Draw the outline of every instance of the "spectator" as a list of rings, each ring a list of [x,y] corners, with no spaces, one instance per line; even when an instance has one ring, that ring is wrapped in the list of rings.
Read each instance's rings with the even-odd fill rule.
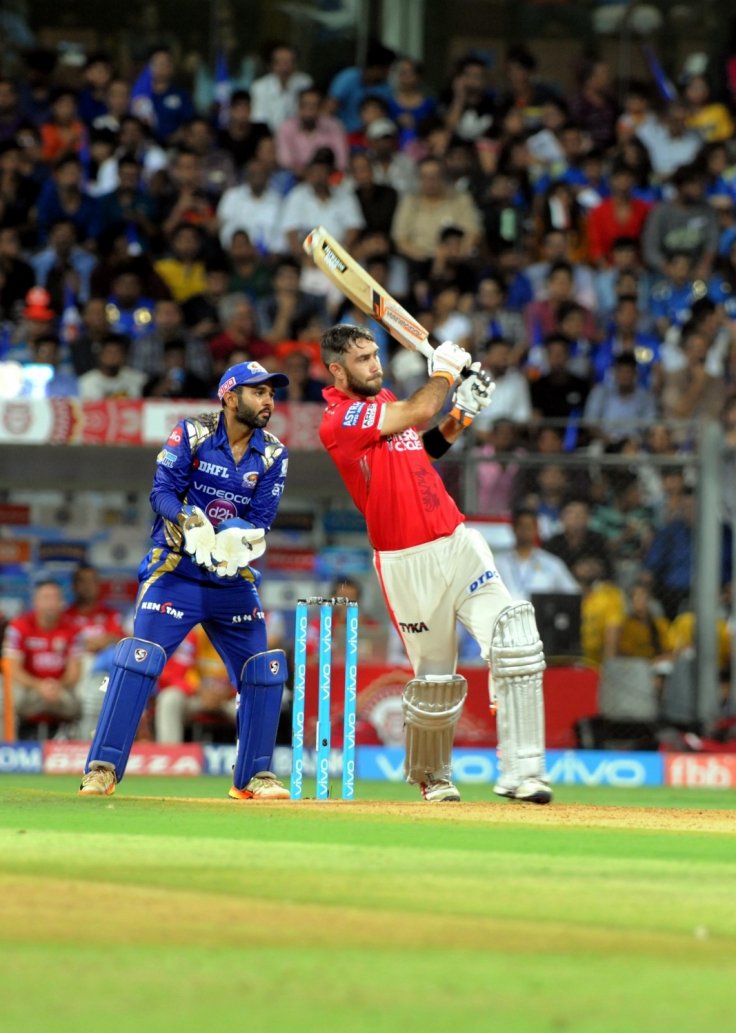
[[[525,269],[525,273],[532,286],[535,299],[539,300],[545,297],[549,275],[553,265],[562,262],[570,262],[571,248],[571,238],[568,231],[561,229],[550,229],[544,235],[541,241],[539,252],[540,260],[531,264]],[[573,264],[573,299],[590,309],[595,308],[596,295],[594,275],[589,266],[578,262]]]
[[[484,411],[474,420],[474,428],[476,433],[487,431],[491,424],[500,419],[505,418],[517,423],[525,423],[530,420],[532,413],[528,380],[516,369],[511,367],[511,345],[505,340],[491,338],[486,344],[481,359],[483,367],[489,371],[496,385],[493,402],[493,412]]]
[[[110,327],[107,315],[107,306],[104,298],[94,297],[89,299],[82,309],[82,316],[78,334],[75,340],[69,342],[70,356],[75,374],[79,376],[93,368],[95,364],[95,358]]]
[[[259,302],[256,309],[259,328],[264,340],[275,346],[282,341],[296,340],[298,326],[306,324],[314,317],[324,321],[326,314],[323,298],[300,290],[300,264],[292,258],[281,258],[274,269],[271,293]]]
[[[623,354],[632,354],[636,360],[637,370],[637,381],[640,386],[658,396],[661,385],[661,365],[660,342],[658,336],[639,330],[639,315],[637,297],[626,295],[618,298],[612,323],[606,336],[596,350],[593,359],[593,365],[596,382],[600,382],[611,376],[611,370],[616,356]]]
[[[184,301],[181,309],[185,325],[193,336],[202,339],[209,339],[221,329],[219,322],[219,303],[230,290],[230,267],[225,255],[217,255],[205,261],[205,290]]]
[[[58,336],[52,333],[47,333],[42,335],[33,342],[32,349],[31,365],[45,367],[48,375],[44,385],[44,394],[45,398],[62,397],[76,397],[78,393],[78,383],[75,375],[63,369],[61,348]]]
[[[254,121],[267,124],[272,133],[276,133],[278,128],[288,119],[296,115],[300,93],[312,85],[312,77],[298,68],[296,50],[287,43],[279,42],[272,46],[268,60],[269,71],[251,84],[251,96]]]
[[[67,219],[73,222],[76,228],[79,242],[88,247],[94,247],[94,241],[99,232],[99,216],[98,201],[83,194],[83,167],[78,155],[66,154],[58,159],[54,166],[52,176],[45,184],[38,199],[37,218],[39,236],[42,243],[46,243],[51,226],[61,220]]]
[[[498,100],[497,109],[501,115],[513,110],[522,114],[524,131],[534,130],[539,127],[543,105],[555,92],[536,77],[537,60],[530,50],[523,44],[516,44],[509,47],[505,56],[504,69],[507,86]]]
[[[636,130],[636,137],[645,147],[649,156],[654,173],[662,179],[669,179],[680,169],[685,167],[694,161],[702,144],[698,134],[687,127],[688,109],[685,103],[679,99],[670,102],[664,114],[653,121],[644,121]]]
[[[13,686],[15,711],[20,721],[44,715],[52,715],[60,722],[72,722],[78,717],[80,709],[76,688],[80,673],[80,651],[75,624],[64,616],[64,597],[60,584],[47,578],[34,587],[32,609],[11,620],[6,629],[3,644],[3,656],[10,662],[10,676]]]
[[[623,110],[617,121],[616,128],[617,141],[621,143],[635,135],[639,129],[644,128],[647,132],[657,121],[651,109],[651,92],[647,84],[634,80],[629,82],[624,94]]]
[[[665,418],[674,420],[715,419],[719,418],[725,398],[725,386],[722,377],[708,370],[708,341],[704,333],[696,327],[684,328],[680,344],[680,348],[685,364],[665,372],[661,400],[662,413]]]
[[[641,436],[645,428],[657,418],[657,404],[652,394],[637,385],[637,358],[630,353],[622,353],[614,359],[612,381],[597,384],[592,390],[586,402],[583,415],[590,434],[605,444],[620,444],[629,438],[637,438]]]
[[[151,125],[157,140],[163,144],[177,143],[182,128],[194,115],[194,107],[189,93],[173,85],[175,67],[171,52],[168,47],[158,46],[151,52],[148,64],[151,81],[150,95],[146,98],[150,106]]]
[[[113,271],[111,292],[108,298],[107,314],[112,329],[116,332],[128,335],[132,340],[148,334],[153,316],[155,301],[143,293],[143,280],[140,266],[132,261],[114,267]]]
[[[483,137],[490,136],[496,120],[496,103],[495,96],[488,84],[488,73],[486,62],[479,57],[469,56],[460,60],[457,64],[451,84],[440,97],[440,110],[448,138],[455,135],[464,140],[476,141]]]
[[[693,74],[687,77],[684,90],[684,96],[688,109],[686,123],[688,128],[698,133],[704,142],[710,143],[732,139],[736,127],[727,106],[712,99],[710,86],[706,75]]]
[[[79,379],[79,394],[82,401],[99,401],[110,398],[141,398],[146,375],[128,365],[128,356],[130,348],[130,339],[123,334],[109,332],[102,342],[95,368],[82,375]]]
[[[623,591],[606,577],[603,559],[596,552],[578,557],[574,564],[573,573],[582,593],[581,606],[581,644],[583,656],[587,662],[600,666],[605,660],[615,656],[620,628],[625,618],[626,603]]]
[[[468,193],[460,193],[448,187],[442,163],[434,158],[426,158],[419,165],[419,190],[401,197],[392,226],[392,238],[398,252],[406,258],[419,273],[422,263],[432,258],[442,230],[448,223],[463,230],[462,253],[464,257],[472,255],[479,243],[481,230],[480,214]]]
[[[552,461],[548,458],[538,466],[530,466],[525,469],[524,476],[517,485],[517,495],[523,508],[534,509],[537,519],[539,537],[544,542],[562,529],[561,514],[564,503],[572,489],[568,468]]]
[[[565,261],[557,261],[551,265],[547,274],[545,296],[529,305],[525,316],[527,337],[530,344],[540,342],[544,337],[560,330],[560,312],[563,304],[574,301],[574,274],[572,265]],[[583,308],[583,335],[590,340],[595,340],[597,336],[597,329],[593,315],[589,310]]]
[[[210,394],[210,385],[190,371],[186,365],[187,343],[182,339],[172,339],[165,342],[163,348],[163,372],[150,377],[143,387],[142,396],[148,398],[178,398],[193,399],[208,398]]]
[[[156,303],[146,333],[133,340],[131,348],[130,363],[135,369],[143,371],[149,378],[160,373],[165,365],[166,346],[174,341],[185,348],[185,355],[183,364],[190,373],[208,385],[213,375],[211,358],[208,346],[201,338],[187,331],[184,321],[182,307],[173,299],[162,299]]]
[[[423,300],[429,300],[429,295],[436,302],[440,292],[448,288],[457,291],[456,305],[462,310],[464,322],[469,322],[466,314],[472,306],[477,279],[475,266],[467,259],[463,251],[464,232],[458,227],[449,224],[441,230],[433,258],[427,262],[422,274],[426,279],[426,288],[423,281],[416,281],[414,293]],[[468,325],[463,331],[466,335],[473,330]],[[426,299],[422,297],[424,289],[429,293]]]
[[[518,457],[523,456],[526,450],[519,443],[519,427],[509,419],[498,419],[485,431],[476,435],[478,445],[473,448],[471,455],[474,460],[470,469],[475,471],[475,480],[477,485],[476,512],[488,516],[510,517],[513,508],[516,484],[520,468]]]
[[[547,551],[538,547],[538,530],[537,515],[533,509],[519,508],[513,513],[512,524],[515,542],[513,549],[507,552],[499,552],[496,556],[497,570],[513,599],[530,601],[533,594],[555,592],[578,594],[580,590],[572,574],[558,557]]]
[[[32,266],[21,257],[20,239],[17,229],[8,225],[0,227],[0,318],[13,319],[30,289],[34,288],[35,276]]]
[[[283,371],[289,378],[289,387],[277,389],[276,401],[324,403],[322,392],[327,384],[311,375],[311,359],[309,353],[299,348],[294,348],[287,352],[283,360]]]
[[[388,104],[391,99],[391,88],[387,81],[388,75],[394,59],[393,52],[378,42],[371,41],[368,47],[363,67],[355,66],[344,68],[333,78],[329,86],[329,112],[340,120],[349,134],[359,131],[361,127],[360,108],[361,102],[368,97],[378,97]]]
[[[643,562],[643,568],[647,583],[651,586],[656,598],[660,600],[666,616],[670,621],[674,620],[690,597],[694,557],[694,545],[693,526],[695,515],[695,498],[691,489],[686,486],[674,501],[669,520],[657,529]]]
[[[303,263],[306,258],[303,249],[303,241],[308,232],[317,225],[324,225],[343,246],[349,251],[357,240],[360,230],[365,226],[357,199],[352,189],[344,185],[333,186],[331,181],[335,168],[334,153],[328,148],[319,148],[308,164],[304,182],[295,187],[288,195],[284,204],[282,225],[291,255]]]
[[[92,122],[93,129],[106,128],[117,134],[121,129],[122,122],[130,113],[131,86],[126,78],[112,76],[105,90],[104,101],[106,109],[104,113],[95,117]]]
[[[50,332],[54,326],[57,314],[50,306],[51,297],[44,287],[32,287],[26,295],[24,307],[21,311],[21,319],[15,326],[5,358],[21,362],[31,361],[35,342]]]
[[[571,344],[568,338],[561,334],[557,333],[548,336],[544,341],[546,373],[530,383],[531,402],[535,419],[548,420],[569,420],[572,416],[581,417],[590,390],[588,381],[570,371],[569,367]]]
[[[648,299],[648,280],[643,274],[638,243],[629,237],[618,237],[612,242],[610,254],[610,264],[600,269],[595,275],[595,302],[591,307],[596,311],[600,325],[605,326],[613,314],[617,298],[622,294],[628,294],[637,297],[637,305],[643,316],[646,312]],[[632,276],[635,289],[617,291],[619,280],[623,272]]]
[[[437,109],[436,102],[425,90],[423,82],[424,69],[421,63],[409,57],[400,57],[391,70],[391,96],[389,100],[389,115],[399,127],[399,142],[403,150],[409,142],[417,139],[419,126],[422,121],[435,115]]]
[[[216,205],[224,191],[236,185],[236,175],[234,162],[230,153],[217,145],[213,128],[205,117],[196,116],[183,126],[182,137],[184,146],[199,157],[201,164],[203,189],[212,203]]]
[[[214,233],[217,225],[214,206],[205,189],[205,173],[203,159],[194,152],[182,146],[175,153],[170,166],[170,176],[173,189],[165,202],[164,209],[160,214],[162,218],[162,232],[168,237],[180,223],[184,222],[199,226],[203,230],[209,233]]]
[[[41,146],[41,157],[44,162],[52,164],[64,155],[71,154],[79,154],[84,140],[84,125],[78,116],[77,98],[74,91],[66,88],[60,88],[55,92],[51,105],[51,119],[40,126]]]
[[[657,604],[652,600],[649,585],[644,581],[637,581],[629,588],[627,613],[618,631],[615,651],[617,656],[643,658],[651,663],[657,694],[661,697],[665,676],[672,670],[672,650],[670,622],[658,612]]]
[[[230,359],[235,349],[243,350],[247,355],[248,359],[239,361],[257,361],[264,363],[273,358],[275,353],[274,346],[263,340],[258,331],[255,313],[252,305],[244,295],[236,294],[228,294],[221,300],[219,308],[220,322],[224,330],[208,342],[213,364],[215,379],[219,378],[228,366],[235,361]]]
[[[220,129],[217,139],[218,146],[230,154],[236,169],[243,169],[256,155],[257,146],[260,140],[270,135],[269,126],[264,122],[251,120],[252,105],[250,94],[245,90],[235,90],[230,98],[228,122],[226,126]]]
[[[611,264],[613,248],[617,239],[625,237],[638,243],[650,208],[649,204],[633,197],[632,192],[635,181],[633,170],[626,165],[619,162],[613,166],[610,179],[611,196],[602,202],[590,212],[587,228],[590,258],[596,264],[603,267]]]
[[[473,324],[473,336],[475,340],[487,340],[493,338],[502,338],[510,342],[513,348],[513,362],[518,363],[525,352],[525,330],[523,320],[519,313],[508,308],[506,287],[501,277],[495,274],[483,272],[476,288],[474,302],[469,314]]]
[[[179,743],[184,742],[186,726],[199,717],[212,717],[235,726],[236,708],[236,697],[225,668],[199,624],[184,639],[166,663],[159,679],[155,707],[155,724],[156,742]]]
[[[121,116],[118,134],[118,148],[111,158],[106,161],[98,172],[97,181],[97,188],[99,195],[114,191],[119,183],[119,162],[123,156],[131,156],[136,159],[140,167],[141,176],[144,184],[150,184],[157,174],[168,168],[169,159],[165,150],[154,141],[147,125],[134,115],[126,114]]]
[[[356,152],[350,159],[351,182],[365,222],[365,232],[370,233],[376,232],[389,236],[398,201],[397,191],[390,185],[376,183],[372,163],[368,155],[362,152]]]
[[[106,53],[95,51],[89,54],[86,59],[83,72],[84,84],[77,98],[77,105],[80,118],[87,127],[91,128],[97,119],[101,119],[108,115],[108,92],[113,81],[113,67],[110,57]]]
[[[718,223],[714,211],[704,199],[705,177],[698,167],[690,166],[680,169],[672,179],[677,191],[675,199],[656,205],[649,215],[645,226],[643,240],[643,251],[645,263],[651,268],[659,272],[665,272],[666,259],[676,252],[689,254],[694,264],[693,275],[695,279],[707,280],[712,272],[713,263],[718,251]]]
[[[604,579],[610,579],[612,571],[608,549],[608,543],[603,535],[592,529],[590,504],[587,498],[579,497],[571,497],[564,504],[560,514],[561,530],[546,540],[545,547],[548,551],[559,557],[571,571],[575,571],[578,561],[592,555],[596,556],[602,561],[603,575]]]
[[[49,119],[53,92],[52,82],[58,59],[56,51],[52,49],[38,46],[24,53],[24,67],[19,89],[21,107],[36,127]]]
[[[330,148],[335,156],[335,167],[342,172],[347,168],[349,153],[348,142],[344,127],[338,120],[326,114],[324,110],[325,99],[323,93],[315,87],[309,86],[299,92],[297,114],[281,122],[276,131],[276,152],[279,165],[291,171],[299,179],[304,179],[309,163],[320,148]]]
[[[223,248],[229,249],[235,231],[244,230],[260,255],[270,255],[282,253],[285,247],[281,226],[283,200],[268,184],[268,168],[260,159],[251,159],[245,169],[245,183],[225,191],[217,207],[217,218],[220,242]]]
[[[606,540],[608,554],[612,561],[616,582],[620,585],[630,585],[637,577],[645,554],[652,540],[653,512],[642,503],[640,483],[634,471],[609,471],[602,479],[602,496],[593,507],[590,522],[591,529],[601,533]]]
[[[49,227],[48,245],[33,256],[31,261],[37,284],[46,288],[49,292],[52,306],[58,311],[62,311],[69,293],[73,294],[78,301],[83,304],[89,299],[91,288],[91,275],[97,263],[96,258],[87,250],[78,244],[77,229],[73,220],[62,218]]]
[[[228,288],[229,293],[244,293],[253,303],[271,294],[272,271],[267,263],[267,256],[260,254],[251,241],[248,233],[244,230],[235,230],[227,250],[227,257],[230,273]]]
[[[21,106],[17,87],[13,80],[4,76],[0,76],[0,146],[14,142],[19,131],[30,128],[31,123]]]
[[[592,141],[594,146],[605,151],[615,142],[615,131],[618,115],[618,108],[611,87],[611,78],[609,65],[604,61],[592,59],[586,62],[579,77],[579,91],[570,98],[570,115],[572,120],[586,132]]]
[[[113,191],[99,195],[99,213],[101,232],[124,229],[127,238],[132,238],[142,249],[149,250],[158,232],[154,221],[156,213],[154,204],[149,194],[141,185],[142,168],[139,161],[133,153],[129,152],[119,156],[117,160],[117,186]]]
[[[374,179],[376,183],[392,186],[400,197],[415,190],[417,186],[417,165],[409,156],[398,150],[399,132],[396,123],[387,118],[378,118],[366,128],[367,153],[372,163]]]
[[[202,231],[198,226],[182,222],[170,234],[170,254],[153,263],[155,270],[167,286],[176,302],[183,303],[206,288],[205,266],[202,257],[204,238]]]

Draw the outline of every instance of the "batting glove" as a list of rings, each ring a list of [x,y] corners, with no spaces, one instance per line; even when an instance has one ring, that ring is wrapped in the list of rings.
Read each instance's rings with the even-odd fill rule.
[[[239,519],[232,519],[221,523],[216,534],[212,554],[215,573],[220,577],[230,577],[262,556],[266,549],[265,533],[264,529],[254,527],[247,522]]]
[[[445,341],[435,349],[428,359],[428,369],[431,377],[443,377],[452,385],[466,367],[470,365],[472,358],[469,352],[451,341]]]
[[[185,506],[179,516],[179,522],[182,528],[184,541],[183,543],[184,551],[191,555],[197,564],[206,567],[211,566],[211,554],[215,539],[215,530],[204,512],[196,506]]]
[[[450,415],[467,428],[478,414],[490,404],[496,385],[488,372],[482,369],[480,362],[475,362],[470,367],[470,375],[460,383],[454,393],[452,399],[453,405]]]

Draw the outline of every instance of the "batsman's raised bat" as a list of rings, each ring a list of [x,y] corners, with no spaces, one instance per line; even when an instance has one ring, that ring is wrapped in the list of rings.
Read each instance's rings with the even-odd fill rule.
[[[311,231],[305,239],[303,245],[305,252],[311,256],[316,266],[363,312],[371,316],[378,322],[402,345],[409,350],[418,351],[428,358],[434,350],[428,340],[428,331],[387,292],[376,280],[371,277],[349,253],[339,245],[324,227],[320,226]]]

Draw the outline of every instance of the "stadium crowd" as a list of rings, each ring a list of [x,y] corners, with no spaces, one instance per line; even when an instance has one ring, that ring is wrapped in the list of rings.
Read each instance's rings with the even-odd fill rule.
[[[621,647],[653,660],[671,652],[670,623],[689,611],[692,489],[684,472],[694,444],[692,425],[703,418],[721,419],[730,434],[736,420],[736,77],[717,80],[702,54],[687,61],[676,92],[664,100],[649,80],[614,84],[609,64],[594,57],[581,59],[574,89],[565,93],[539,76],[533,49],[510,46],[493,79],[481,56],[463,56],[438,94],[427,88],[421,63],[372,42],[362,65],[346,68],[324,84],[303,69],[291,44],[273,45],[263,74],[206,110],[197,110],[167,48],[156,48],[138,76],[123,77],[105,53],[90,53],[76,82],[48,50],[28,51],[22,77],[0,77],[0,362],[16,362],[33,372],[26,390],[81,398],[211,398],[226,367],[249,358],[290,375],[281,400],[320,403],[325,378],[317,357],[320,331],[337,321],[364,323],[377,335],[389,387],[408,392],[425,377],[424,360],[395,346],[384,330],[336,293],[303,252],[302,239],[321,223],[422,321],[436,343],[452,338],[489,368],[497,385],[492,406],[475,423],[468,453],[476,460],[478,513],[509,517],[566,571],[552,586],[607,600],[588,607],[586,655],[595,662]],[[574,477],[555,457],[573,453],[632,456],[637,474]]]

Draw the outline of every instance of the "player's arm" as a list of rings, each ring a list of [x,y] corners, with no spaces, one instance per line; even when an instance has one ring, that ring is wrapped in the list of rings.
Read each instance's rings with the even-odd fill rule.
[[[495,387],[489,373],[481,369],[480,363],[476,362],[470,368],[470,375],[460,382],[453,395],[453,405],[449,415],[423,435],[424,448],[432,459],[439,459],[448,451],[451,446],[472,423],[475,417],[490,404]]]
[[[177,522],[182,509],[182,502],[190,486],[192,463],[192,457],[186,421],[180,421],[173,430],[166,443],[158,454],[152,488],[149,498],[151,506],[155,513],[173,522]]]
[[[385,405],[380,430],[382,436],[389,436],[428,422],[438,414],[445,402],[449,392],[464,369],[470,365],[471,357],[469,353],[452,342],[446,341],[437,348],[428,358],[429,380],[406,400],[391,402]]]

